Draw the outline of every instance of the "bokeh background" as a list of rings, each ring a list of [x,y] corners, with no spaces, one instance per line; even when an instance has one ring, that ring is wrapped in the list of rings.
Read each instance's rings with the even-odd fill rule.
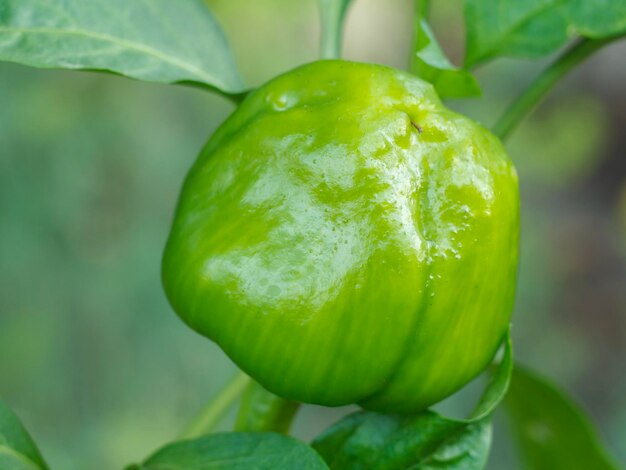
[[[225,99],[196,89],[140,83],[118,77],[95,74],[37,70],[10,64],[0,64],[0,395],[19,413],[54,469],[119,469],[126,463],[139,460],[165,442],[172,440],[205,402],[236,370],[216,346],[187,329],[170,310],[159,283],[159,263],[179,188],[186,171],[206,139],[233,108]],[[508,145],[521,177],[523,225],[519,287],[513,330],[517,357],[565,386],[587,408],[611,451],[626,464],[626,94],[626,42],[606,48],[568,78],[518,131]],[[211,0],[207,1],[229,35],[243,74],[250,83],[258,84],[280,72],[316,58],[319,27],[315,0]],[[348,18],[345,58],[406,67],[410,50],[412,23],[411,0],[357,0]],[[499,60],[477,72],[485,93],[481,99],[448,103],[489,126],[546,62]],[[446,51],[458,62],[464,52],[460,2],[434,2],[433,23]],[[345,411],[306,406],[295,423],[295,434],[308,440]],[[498,420],[490,469],[519,468],[503,420]],[[451,400],[450,409],[464,406]]]

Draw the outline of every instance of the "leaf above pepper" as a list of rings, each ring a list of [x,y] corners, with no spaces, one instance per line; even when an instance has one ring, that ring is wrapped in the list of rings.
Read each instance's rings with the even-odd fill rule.
[[[107,71],[137,79],[165,83],[187,82],[220,90],[225,93],[236,94],[244,90],[226,39],[219,25],[201,0],[145,0],[137,1],[115,0],[4,0],[0,5],[0,60],[14,62],[36,67],[97,70]]]
[[[622,0],[570,0],[566,3],[570,6],[568,7],[570,20],[580,34],[586,37],[593,38],[602,38],[615,35],[620,35],[626,33],[626,2]]]
[[[604,0],[598,1],[576,0],[465,0],[465,20],[467,31],[465,66],[470,67],[500,56],[538,58],[554,52],[571,38],[577,35],[592,38],[605,38],[626,32],[626,3],[622,0]]]
[[[521,2],[517,0],[465,0],[465,19],[467,31],[466,57],[465,62],[466,66],[472,66],[498,56],[514,56],[532,58],[537,58],[552,52],[562,45],[567,39],[567,21],[561,9],[562,0],[530,0]]]
[[[417,45],[411,66],[411,71],[421,78],[433,84],[441,98],[458,98],[479,96],[481,92],[478,83],[472,74],[468,70],[454,66],[443,52],[426,20],[421,18],[417,30]]]

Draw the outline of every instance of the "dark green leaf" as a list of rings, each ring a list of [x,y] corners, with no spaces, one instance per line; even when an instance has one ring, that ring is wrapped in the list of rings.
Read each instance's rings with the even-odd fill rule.
[[[240,93],[244,88],[237,71],[226,39],[220,27],[201,0],[15,0],[3,0],[0,4],[0,60],[15,62],[36,67],[103,70],[142,80],[167,83],[188,82],[216,88],[227,93]]]
[[[422,470],[432,470],[436,469],[455,470],[476,470],[485,468],[489,456],[489,452],[491,441],[491,423],[490,419],[483,419],[472,424],[468,424],[459,429],[459,431],[449,436],[445,443],[435,450],[428,459],[419,466],[411,468]]]
[[[0,469],[7,470],[21,470],[46,469],[47,467],[39,451],[29,435],[19,420],[11,410],[0,399]]]
[[[388,415],[364,411],[351,414],[328,429],[313,442],[313,446],[327,462],[331,469],[352,470],[424,470],[429,469],[466,470],[478,470],[484,468],[487,460],[491,434],[490,415],[506,393],[512,368],[512,354],[510,340],[507,336],[504,356],[471,417],[466,420],[457,420],[444,417],[432,411],[426,411],[411,415]]]
[[[321,48],[320,54],[322,58],[339,58],[341,55],[341,49],[344,21],[347,10],[352,0],[318,0],[320,12],[320,18],[322,27]]]
[[[469,423],[447,419],[431,411],[426,411],[415,415],[386,415],[369,412],[360,412],[350,415],[329,429],[315,440],[313,446],[324,458],[331,469],[352,470],[402,470],[410,468],[416,470],[436,468],[477,470],[484,468],[487,459],[491,434],[489,421],[485,419],[474,423]]]
[[[465,0],[465,16],[467,32],[466,57],[466,66],[471,66],[498,56],[510,56],[536,58],[553,52],[567,41],[567,20],[562,7],[565,0]]]
[[[417,28],[417,46],[410,70],[421,78],[433,84],[441,98],[461,98],[481,95],[480,88],[474,76],[468,71],[462,68],[455,67],[448,59],[438,43],[426,20],[421,18]]]
[[[143,470],[290,470],[296,469],[303,470],[323,470],[328,468],[318,454],[307,445],[289,437],[273,433],[223,433],[205,436],[197,439],[181,441],[168,445],[158,451],[152,456],[139,468]]]
[[[614,35],[622,34],[626,32],[626,1],[622,0],[568,0],[568,6],[570,21],[581,35],[592,38],[602,38]]]
[[[516,365],[510,387],[505,403],[511,418],[511,424],[530,469],[569,470],[617,470],[617,466],[608,456],[602,447],[592,425],[580,409],[566,394],[533,373]]]

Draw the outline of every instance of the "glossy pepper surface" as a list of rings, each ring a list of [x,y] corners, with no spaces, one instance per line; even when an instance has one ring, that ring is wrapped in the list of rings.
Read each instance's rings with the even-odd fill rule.
[[[478,124],[443,107],[430,85],[404,72],[381,66],[341,61],[319,61],[293,70],[255,90],[213,135],[194,164],[184,185],[163,261],[163,279],[167,295],[176,312],[193,329],[217,342],[236,364],[273,393],[299,401],[333,406],[354,403],[373,410],[407,412],[422,409],[453,393],[483,370],[494,354],[508,326],[513,301],[517,257],[519,206],[517,174],[498,140]]]

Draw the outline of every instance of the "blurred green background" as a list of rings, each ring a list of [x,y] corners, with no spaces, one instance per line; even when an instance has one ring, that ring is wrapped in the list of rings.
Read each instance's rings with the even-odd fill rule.
[[[217,347],[185,327],[170,310],[160,287],[159,264],[177,194],[186,171],[207,138],[233,107],[223,99],[199,90],[141,83],[106,75],[37,70],[0,63],[0,395],[18,412],[55,469],[112,469],[140,459],[172,438],[236,369]],[[626,157],[626,43],[619,43],[601,52],[559,86],[546,103],[518,130],[508,147],[520,173],[523,198],[522,256],[514,330],[517,357],[567,387],[588,409],[611,450],[626,463]],[[258,84],[280,72],[317,57],[318,24],[315,0],[208,0],[230,38],[242,72],[250,83]],[[344,57],[406,68],[411,40],[411,0],[357,0],[348,20]],[[485,94],[480,100],[451,102],[452,106],[490,125],[544,63],[501,59],[477,72]],[[446,50],[458,62],[464,45],[459,1],[437,3],[432,20]],[[345,411],[305,406],[294,427],[297,435],[307,440]],[[505,429],[499,420],[490,467],[517,469]],[[449,409],[461,407],[452,399]]]

